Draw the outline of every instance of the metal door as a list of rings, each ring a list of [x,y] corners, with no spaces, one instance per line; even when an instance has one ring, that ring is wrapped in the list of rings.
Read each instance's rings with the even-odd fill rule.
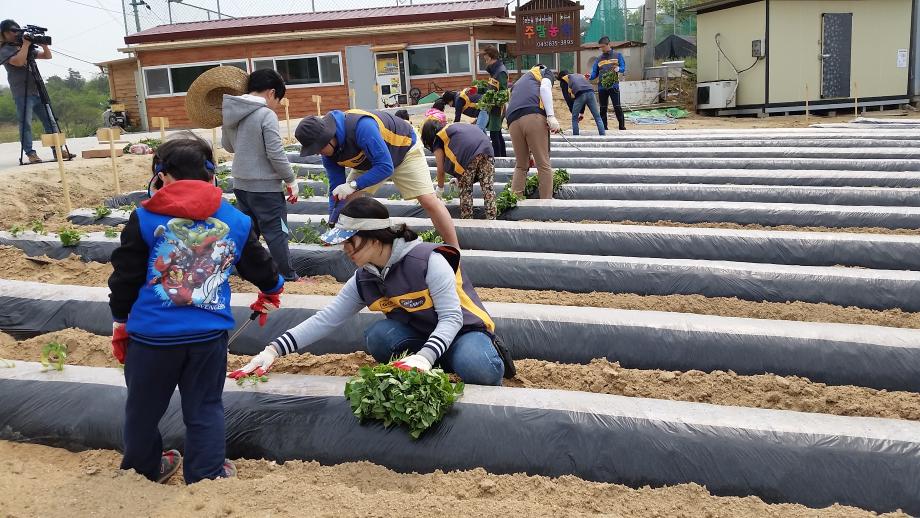
[[[353,108],[369,110],[377,109],[376,78],[374,57],[370,46],[350,46],[345,48],[350,102]]]
[[[822,43],[821,66],[822,75],[821,98],[850,98],[852,27],[852,13],[822,13]]]

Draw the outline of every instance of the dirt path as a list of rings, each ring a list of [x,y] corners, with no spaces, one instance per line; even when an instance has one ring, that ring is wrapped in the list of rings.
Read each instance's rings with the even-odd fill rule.
[[[493,302],[522,302],[539,304],[645,310],[780,320],[845,323],[907,328],[920,328],[920,313],[904,312],[898,309],[879,311],[853,307],[843,307],[820,303],[790,302],[786,303],[745,301],[734,298],[709,298],[698,295],[647,296],[601,292],[584,293],[498,288],[477,288],[482,300]],[[0,278],[88,286],[105,286],[111,271],[111,265],[100,263],[85,263],[73,256],[60,260],[44,260],[37,262],[29,259],[18,249],[8,246],[0,246]],[[330,276],[317,276],[312,283],[291,283],[285,286],[285,294],[336,295],[342,286]],[[235,292],[256,292],[256,287],[234,276],[230,281]]]
[[[367,462],[322,466],[315,462],[290,461],[282,465],[262,460],[238,460],[239,478],[202,482],[190,487],[176,484],[157,485],[132,472],[118,471],[119,453],[108,450],[94,450],[77,453],[51,447],[0,441],[0,492],[9,517],[130,516],[171,517],[260,516],[287,517],[314,516],[404,516],[409,505],[414,515],[431,516],[449,513],[456,516],[638,516],[777,517],[794,518],[817,517],[870,517],[875,513],[837,505],[820,510],[789,504],[767,505],[757,497],[714,497],[703,487],[692,483],[662,488],[633,489],[620,485],[589,482],[570,475],[556,478],[522,475],[492,475],[481,469],[459,472],[423,474],[401,474]]]
[[[842,415],[920,420],[920,393],[895,392],[852,386],[829,386],[800,377],[767,375],[744,376],[731,372],[673,371],[629,369],[598,358],[587,365],[565,364],[536,360],[519,360],[515,362],[519,373],[516,378],[505,382],[506,386],[580,391],[648,398],[710,403],[721,405],[779,409]],[[75,329],[67,329],[19,342],[0,336],[0,358],[17,361],[37,361],[42,347],[49,342],[63,343],[68,349],[67,364],[103,367],[117,367],[117,363],[110,354],[110,338]],[[374,364],[374,359],[362,351],[349,354],[293,355],[279,359],[272,372],[309,375],[352,376],[361,366]],[[240,367],[250,360],[248,356],[229,355],[228,372]]]

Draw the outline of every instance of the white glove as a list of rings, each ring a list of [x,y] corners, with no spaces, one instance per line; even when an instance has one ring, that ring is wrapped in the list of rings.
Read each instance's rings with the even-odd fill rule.
[[[296,178],[290,183],[285,182],[285,190],[286,198],[289,203],[293,204],[297,203],[298,199],[299,191],[299,184]]]
[[[559,132],[560,128],[560,124],[555,116],[547,116],[547,122],[548,126],[551,133],[555,133]]]
[[[255,371],[257,376],[263,375],[269,371],[272,365],[279,355],[274,346],[270,344],[261,352],[252,358],[250,362],[243,367],[230,373],[227,377],[238,379],[247,376]]]
[[[347,183],[343,183],[335,188],[333,191],[333,196],[337,201],[345,199],[356,191]]]
[[[438,197],[443,197],[444,189],[444,187],[439,186],[436,184],[433,185],[435,192]]]
[[[427,358],[418,354],[413,354],[399,361],[393,362],[393,366],[403,370],[410,370],[414,368],[420,371],[425,372],[429,371],[432,367],[432,365]]]
[[[456,177],[451,177],[448,182],[448,186],[449,185],[455,188],[458,186],[458,178]]]

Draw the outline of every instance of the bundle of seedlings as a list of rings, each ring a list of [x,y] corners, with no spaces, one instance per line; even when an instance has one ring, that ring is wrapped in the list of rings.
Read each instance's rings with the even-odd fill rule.
[[[345,393],[354,414],[360,420],[369,419],[382,420],[385,427],[402,424],[406,425],[412,438],[417,439],[431,426],[440,421],[462,394],[465,386],[462,382],[452,383],[442,369],[433,369],[427,372],[416,369],[404,370],[392,365],[382,365],[360,367],[357,376],[350,379],[345,386]]]

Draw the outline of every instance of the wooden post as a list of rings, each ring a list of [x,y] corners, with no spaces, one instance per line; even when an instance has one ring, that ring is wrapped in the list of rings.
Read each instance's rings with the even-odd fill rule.
[[[106,128],[100,129],[97,133],[97,138],[100,142],[104,142],[108,141],[110,149],[110,157],[114,183],[115,193],[117,195],[121,193],[119,174],[117,168],[115,142],[120,139],[120,128]]]
[[[292,134],[290,118],[290,114],[289,107],[290,103],[288,98],[283,98],[280,104],[284,105],[287,130],[287,137],[289,142],[292,141]]]
[[[69,213],[72,211],[72,206],[68,181],[64,171],[63,150],[63,146],[66,140],[65,134],[61,133],[43,134],[41,139],[44,147],[56,147],[56,154],[63,190],[66,211]]]
[[[859,117],[858,104],[858,85],[856,81],[855,80],[853,84],[854,88],[854,113],[856,117]]]
[[[155,126],[159,126],[160,132],[161,140],[165,141],[166,137],[166,128],[169,124],[169,119],[166,117],[151,117],[151,121]]]
[[[212,128],[212,149],[214,150],[218,149],[220,144],[217,137],[217,128],[215,127],[216,128]]]
[[[322,116],[321,107],[321,96],[319,95],[312,95],[312,101],[316,103],[317,110],[317,114],[318,116]]]
[[[808,84],[806,81],[805,86],[805,118],[806,124],[809,120],[809,93]]]

